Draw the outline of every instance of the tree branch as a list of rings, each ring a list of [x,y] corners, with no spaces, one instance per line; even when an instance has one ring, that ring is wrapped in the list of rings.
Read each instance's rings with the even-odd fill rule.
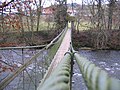
[[[7,6],[11,3],[15,1],[13,0],[9,1],[11,2],[5,3],[7,2],[2,3],[2,5],[0,5],[0,8],[3,8]]]

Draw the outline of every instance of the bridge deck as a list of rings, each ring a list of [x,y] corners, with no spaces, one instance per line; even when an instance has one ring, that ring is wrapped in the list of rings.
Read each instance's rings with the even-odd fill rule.
[[[55,68],[57,66],[64,56],[65,53],[69,50],[71,39],[71,30],[68,30],[66,33],[64,38],[55,56],[54,57],[53,62],[54,60],[54,64],[53,67]]]
[[[48,77],[50,74],[57,66],[64,56],[65,53],[69,50],[71,39],[71,30],[67,30],[67,31],[60,46],[54,57],[52,61],[51,66],[46,77]]]

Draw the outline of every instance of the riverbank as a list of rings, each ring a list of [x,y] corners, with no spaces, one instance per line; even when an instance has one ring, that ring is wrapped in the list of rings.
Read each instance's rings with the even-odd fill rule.
[[[91,30],[88,30],[84,31],[73,31],[72,39],[73,41],[73,45],[76,50],[80,49],[78,48],[82,49],[87,50],[85,49],[90,50],[120,50],[120,30],[104,30],[104,32],[102,31]]]
[[[35,33],[29,32],[24,32],[24,34],[23,34],[16,32],[11,32],[4,34],[1,33],[0,36],[0,47],[13,47],[13,46],[15,47],[18,46],[16,47],[21,46],[28,46],[43,45],[48,44],[53,38],[57,36],[58,33],[56,33],[56,30],[52,30],[48,31],[44,30],[46,31],[42,30],[44,31],[33,32]]]

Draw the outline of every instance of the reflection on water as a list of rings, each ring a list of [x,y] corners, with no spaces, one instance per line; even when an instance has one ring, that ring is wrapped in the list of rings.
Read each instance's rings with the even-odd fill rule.
[[[108,72],[109,75],[118,79],[120,79],[120,51],[104,50],[95,51],[85,50],[80,50],[79,52],[81,56],[85,57],[86,58],[91,61],[98,66]],[[74,68],[73,80],[74,84],[73,82],[73,88],[71,89],[76,90],[88,90],[85,84],[81,74],[79,70],[76,62],[75,61]]]

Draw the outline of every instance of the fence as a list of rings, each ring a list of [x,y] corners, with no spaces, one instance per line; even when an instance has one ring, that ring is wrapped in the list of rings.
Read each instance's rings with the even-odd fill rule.
[[[0,90],[22,90],[20,89],[27,90],[36,90],[38,85],[40,82],[40,81],[43,77],[40,76],[43,76],[43,73],[45,73],[48,66],[42,64],[46,64],[49,65],[49,63],[47,61],[48,58],[50,60],[52,59],[53,55],[54,54],[52,54],[50,59],[49,58],[49,56],[45,56],[44,53],[44,52],[48,51],[48,55],[49,55],[51,49],[51,47],[53,51],[53,48],[56,52],[58,48],[59,47],[66,32],[66,29],[64,29],[56,38],[52,40],[50,44],[46,45],[40,46],[40,48],[43,47],[44,47],[43,49],[39,50],[39,49],[35,50],[35,54],[30,58],[31,59],[25,60],[24,56],[23,49],[33,48],[37,48],[36,47],[32,46],[34,47],[23,47],[15,48],[17,47],[4,48],[0,48],[0,49],[4,50],[11,49],[22,49],[22,56],[21,54],[22,60],[20,60],[24,62],[20,62],[21,66],[16,69],[16,71],[11,74],[10,74],[6,77],[1,80],[3,81],[0,81]],[[56,45],[57,43],[57,47],[55,49],[54,48]],[[38,77],[41,77],[41,78],[38,79]],[[38,49],[39,47],[38,45],[37,47]],[[46,70],[43,70],[44,69]]]

